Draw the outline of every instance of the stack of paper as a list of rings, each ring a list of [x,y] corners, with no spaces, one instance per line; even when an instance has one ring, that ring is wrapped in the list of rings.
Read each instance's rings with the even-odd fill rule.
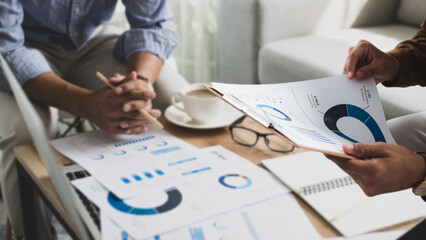
[[[206,156],[193,146],[179,139],[172,136],[166,132],[153,127],[150,132],[145,134],[137,135],[112,134],[99,130],[73,136],[52,141],[52,145],[60,152],[77,163],[88,171],[108,189],[120,198],[124,199],[141,195],[151,188],[158,188],[165,189],[176,185],[183,182],[187,182],[198,175],[216,170],[210,163],[210,156]]]
[[[267,172],[244,159],[220,147],[202,151],[160,130],[153,130],[148,133],[137,135],[115,135],[100,131],[91,132],[53,141],[53,146],[66,156],[77,162],[94,176],[71,182],[101,209],[104,220],[109,219],[121,229],[135,239],[142,239],[175,230],[214,216],[231,212],[246,206],[262,203],[260,208],[265,210],[266,217],[275,213],[274,207],[286,207],[278,201],[264,202],[277,198],[283,199],[290,191]],[[245,234],[256,236],[251,230],[255,228],[263,235],[262,225],[254,226],[255,220],[249,216],[251,211],[260,211],[254,206],[248,210],[232,214],[228,217],[238,219],[230,232],[237,231],[240,225],[246,225]],[[300,210],[291,210],[299,214],[298,219],[311,230],[305,234],[317,234]],[[273,223],[279,225],[284,223]]]
[[[285,194],[275,198],[235,210],[182,228],[155,236],[150,239],[185,240],[224,239],[238,239],[253,240],[266,239],[270,240],[275,239],[310,240],[321,239],[320,235],[314,229],[299,206],[293,195],[289,194]],[[104,214],[101,219],[103,232],[102,237],[103,240],[120,240],[125,239],[134,240],[129,237],[127,232],[123,231],[119,226]]]

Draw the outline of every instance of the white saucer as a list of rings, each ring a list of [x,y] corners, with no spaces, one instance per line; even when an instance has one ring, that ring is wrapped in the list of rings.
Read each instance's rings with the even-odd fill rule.
[[[226,106],[225,110],[220,114],[210,121],[205,123],[194,123],[190,117],[185,113],[179,110],[172,105],[166,109],[165,114],[165,118],[172,123],[179,126],[188,128],[197,129],[212,129],[224,127],[229,125],[243,115],[239,111],[229,106]],[[182,106],[181,101],[178,105]]]

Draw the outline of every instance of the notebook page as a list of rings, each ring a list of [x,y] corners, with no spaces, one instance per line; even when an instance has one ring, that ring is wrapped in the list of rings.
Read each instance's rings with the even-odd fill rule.
[[[303,186],[312,185],[316,183],[323,183],[341,177],[348,175],[344,172],[331,161],[326,158],[323,154],[315,152],[305,152],[298,154],[294,154],[287,156],[262,161],[262,164],[272,172],[288,186],[299,195],[326,220],[345,236],[351,236],[379,229],[421,217],[426,215],[426,205],[422,199],[412,194],[411,189],[392,193],[384,194],[370,198],[365,195],[357,184],[348,184],[345,186],[333,187],[309,194],[299,191]]]

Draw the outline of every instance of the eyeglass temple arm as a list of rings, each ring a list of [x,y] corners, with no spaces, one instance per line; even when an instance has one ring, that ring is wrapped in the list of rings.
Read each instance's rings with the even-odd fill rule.
[[[234,126],[241,123],[242,121],[243,123],[243,120],[248,116],[244,115],[242,116],[236,120],[232,123],[231,122],[230,126]]]

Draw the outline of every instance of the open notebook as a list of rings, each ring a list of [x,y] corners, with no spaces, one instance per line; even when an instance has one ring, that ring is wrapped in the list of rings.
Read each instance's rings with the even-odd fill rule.
[[[326,220],[340,232],[343,236],[350,236],[379,229],[424,216],[426,215],[426,205],[422,199],[416,196],[409,190],[379,195],[374,197],[367,197],[356,183],[344,172],[322,154],[317,152],[306,152],[262,161],[262,164],[273,173],[320,214]]]

